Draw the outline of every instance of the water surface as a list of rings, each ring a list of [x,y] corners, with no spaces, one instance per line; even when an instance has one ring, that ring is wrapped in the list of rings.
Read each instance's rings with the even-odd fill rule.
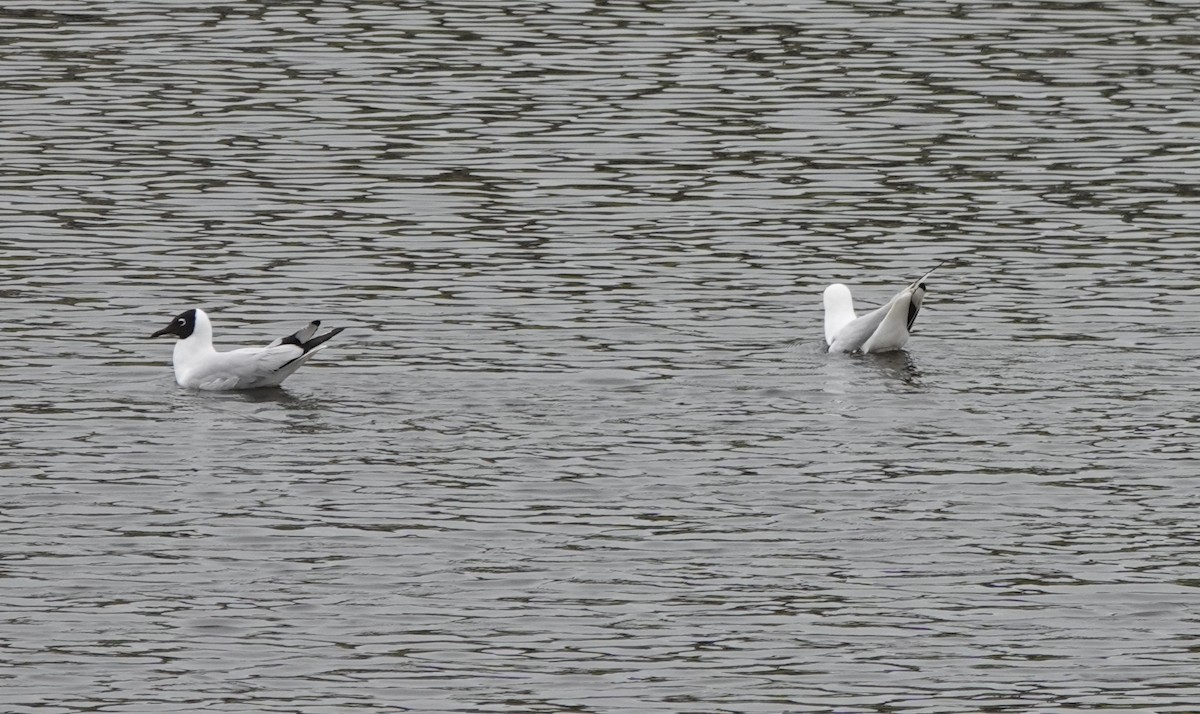
[[[216,7],[127,0],[0,9],[0,237],[4,309],[0,633],[4,699],[10,711],[867,712],[1192,711],[1200,693],[1197,675],[1196,364],[1199,71],[1192,9],[1154,3],[625,3],[228,3]],[[168,341],[146,337],[191,305],[210,311],[221,347],[263,344],[315,317],[349,329],[278,391],[199,395],[174,386]],[[820,290],[840,279],[871,307],[944,258],[906,352],[872,357],[827,355],[821,348]]]

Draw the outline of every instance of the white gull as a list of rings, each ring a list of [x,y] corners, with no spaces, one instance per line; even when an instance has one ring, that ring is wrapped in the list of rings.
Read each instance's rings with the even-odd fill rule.
[[[924,281],[933,270],[923,276],[902,290],[883,306],[859,318],[855,313],[850,289],[842,283],[835,283],[826,288],[823,294],[825,313],[825,338],[830,352],[852,352],[877,353],[901,349],[909,339],[910,333],[927,291]]]

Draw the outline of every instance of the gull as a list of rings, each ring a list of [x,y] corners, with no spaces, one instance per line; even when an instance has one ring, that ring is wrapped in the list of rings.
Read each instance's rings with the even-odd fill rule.
[[[927,291],[924,281],[938,266],[930,271],[898,293],[885,305],[861,317],[856,316],[850,289],[842,283],[835,283],[826,288],[823,294],[825,313],[825,338],[830,352],[851,352],[876,353],[902,349],[909,338],[910,333]]]
[[[336,328],[318,337],[314,337],[321,321],[313,321],[293,334],[275,340],[263,348],[243,348],[219,353],[213,346],[211,321],[202,309],[190,309],[175,317],[166,327],[154,333],[152,339],[169,334],[178,337],[173,354],[173,362],[176,381],[182,387],[204,390],[235,390],[277,386],[325,346],[325,342],[346,328]]]

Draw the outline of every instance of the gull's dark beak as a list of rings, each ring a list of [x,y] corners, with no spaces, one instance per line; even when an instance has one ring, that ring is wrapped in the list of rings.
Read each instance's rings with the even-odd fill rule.
[[[174,327],[174,322],[166,327],[157,331],[150,336],[151,338],[155,338],[167,335],[175,334]]]

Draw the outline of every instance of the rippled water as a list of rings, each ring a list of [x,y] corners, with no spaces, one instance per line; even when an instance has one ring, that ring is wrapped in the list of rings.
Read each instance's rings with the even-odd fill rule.
[[[0,679],[6,711],[863,712],[1196,711],[1200,544],[1196,490],[1200,116],[1200,19],[1187,3],[711,2],[402,3],[236,2],[218,5],[122,1],[7,4],[0,12],[0,224],[6,366],[1,370]],[[174,386],[169,343],[146,338],[189,305],[210,310],[221,346],[263,343],[316,317],[349,330],[279,391],[197,395]],[[875,304],[943,258],[907,352],[868,358],[823,353],[819,293],[833,279],[851,283],[861,304]]]

